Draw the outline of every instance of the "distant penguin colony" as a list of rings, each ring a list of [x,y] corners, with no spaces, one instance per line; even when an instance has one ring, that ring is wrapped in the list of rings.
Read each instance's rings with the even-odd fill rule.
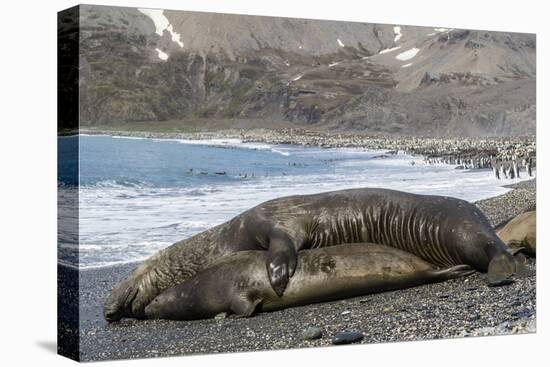
[[[507,179],[520,178],[523,169],[529,177],[533,177],[533,169],[536,165],[536,142],[533,136],[513,137],[488,137],[480,138],[466,137],[458,138],[369,136],[356,134],[328,134],[318,131],[314,132],[301,129],[283,129],[275,131],[270,131],[260,135],[252,132],[241,132],[239,136],[243,142],[258,142],[315,146],[330,148],[337,147],[359,147],[365,149],[387,150],[385,155],[392,155],[401,152],[408,154],[425,156],[425,164],[444,164],[455,165],[457,169],[482,169],[491,170],[497,179]]]
[[[482,138],[462,137],[449,138],[441,137],[415,137],[373,136],[367,135],[342,133],[338,134],[294,128],[273,130],[251,130],[237,129],[224,132],[221,136],[215,132],[204,132],[189,134],[176,134],[170,133],[160,134],[160,137],[201,140],[206,139],[227,139],[234,138],[246,143],[287,144],[306,146],[315,146],[325,148],[346,148],[353,147],[369,150],[385,150],[384,156],[396,155],[400,153],[425,156],[425,164],[444,164],[455,165],[457,169],[482,169],[491,170],[497,179],[505,179],[520,178],[523,170],[529,177],[533,177],[533,169],[536,165],[536,141],[534,136],[504,137],[486,137]],[[133,133],[132,136],[153,137],[148,133]],[[239,176],[247,178],[252,175],[244,173]],[[192,174],[191,170],[186,174]],[[413,166],[412,161],[408,163]]]
[[[533,176],[532,169],[535,163],[534,151],[513,151],[512,155],[507,151],[499,154],[475,153],[467,155],[457,154],[450,154],[438,156],[436,155],[427,156],[424,160],[426,164],[445,164],[454,165],[458,168],[467,169],[491,169],[496,179],[508,179],[521,178],[521,171],[524,170],[530,178]]]

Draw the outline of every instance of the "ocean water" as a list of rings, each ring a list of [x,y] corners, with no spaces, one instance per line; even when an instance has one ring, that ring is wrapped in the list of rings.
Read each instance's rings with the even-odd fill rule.
[[[401,153],[384,157],[385,151],[376,151],[353,148],[337,148],[329,149],[284,145],[245,143],[233,139],[198,141],[79,135],[80,179],[78,225],[78,242],[74,238],[75,234],[60,228],[59,262],[83,268],[102,266],[143,260],[164,247],[221,223],[266,200],[294,194],[308,194],[341,189],[365,187],[382,187],[424,194],[447,195],[473,201],[502,194],[510,190],[501,186],[527,179],[524,173],[520,179],[498,180],[488,171],[455,170],[453,166],[424,164],[423,159]],[[63,206],[69,207],[74,196],[70,188],[61,188],[60,193],[60,217],[67,215],[67,223],[76,223],[74,212],[63,210]],[[60,140],[60,145],[69,144],[74,137]]]

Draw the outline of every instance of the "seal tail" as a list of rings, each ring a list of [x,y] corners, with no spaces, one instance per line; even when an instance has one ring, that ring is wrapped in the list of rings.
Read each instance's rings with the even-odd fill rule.
[[[509,284],[514,282],[514,276],[524,276],[528,273],[523,261],[512,254],[505,251],[493,257],[489,264],[487,273],[489,278],[487,278],[489,286],[497,286]]]

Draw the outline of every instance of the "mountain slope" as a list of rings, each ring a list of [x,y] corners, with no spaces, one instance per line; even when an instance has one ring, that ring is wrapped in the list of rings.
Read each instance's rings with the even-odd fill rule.
[[[500,135],[535,134],[535,35],[342,22],[108,7],[81,5],[80,120],[83,125],[193,118],[255,118],[290,121],[298,126],[360,131],[370,133],[441,135]]]

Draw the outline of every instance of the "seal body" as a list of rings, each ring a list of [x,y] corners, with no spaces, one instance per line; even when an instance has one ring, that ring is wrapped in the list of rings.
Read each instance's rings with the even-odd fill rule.
[[[413,254],[434,265],[444,267],[466,264],[481,272],[488,272],[492,280],[498,281],[513,274],[516,266],[512,255],[507,252],[506,246],[496,234],[485,216],[478,208],[464,200],[440,196],[420,195],[385,189],[364,188],[279,198],[263,203],[218,226],[166,248],[142,263],[129,278],[120,283],[111,293],[105,302],[104,315],[109,322],[125,317],[144,317],[145,306],[164,290],[182,282],[226,256],[235,252],[257,250],[266,252],[266,268],[270,282],[275,292],[281,296],[296,267],[298,251],[352,243],[368,242],[391,246]]]
[[[532,257],[536,257],[536,211],[530,211],[521,214],[509,221],[504,227],[497,231],[498,236],[513,250],[520,249],[528,255]]]
[[[474,272],[469,266],[463,265],[441,270],[429,263],[409,253],[383,245],[361,243],[301,251],[295,273],[289,282],[283,296],[278,296],[272,287],[265,270],[266,252],[260,251],[249,251],[237,253],[230,256],[186,281],[161,293],[146,307],[145,312],[148,318],[160,318],[182,320],[209,318],[223,312],[243,316],[249,316],[256,312],[280,310],[289,307],[409,287],[449,279]]]

